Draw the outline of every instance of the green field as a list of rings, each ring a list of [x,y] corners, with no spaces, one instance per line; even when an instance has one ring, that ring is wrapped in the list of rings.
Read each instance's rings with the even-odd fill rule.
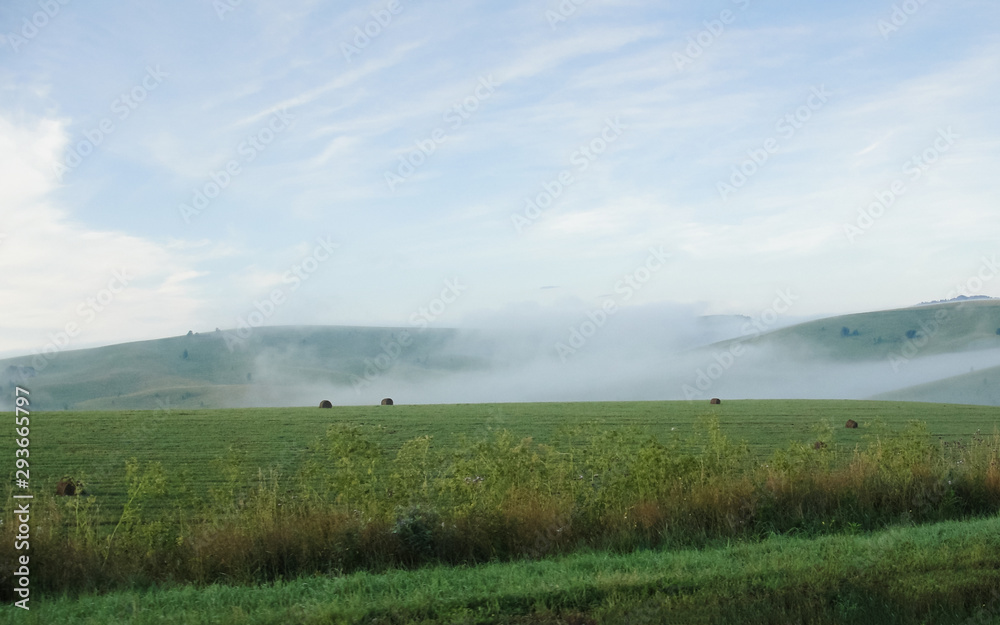
[[[987,435],[1000,425],[1000,407],[859,401],[736,400],[710,407],[706,402],[549,403],[535,404],[372,406],[320,408],[287,408],[99,412],[37,412],[32,415],[32,485],[50,492],[64,475],[84,479],[91,493],[101,497],[108,507],[123,504],[125,460],[133,456],[144,462],[161,462],[168,477],[168,490],[204,492],[221,478],[215,461],[224,459],[231,450],[243,457],[249,469],[276,469],[290,475],[307,456],[308,449],[334,423],[385,427],[378,433],[387,448],[396,449],[405,441],[425,435],[433,437],[434,445],[444,448],[455,445],[462,437],[476,441],[501,428],[545,444],[564,427],[589,425],[598,430],[632,427],[666,440],[675,434],[686,437],[699,417],[716,414],[727,437],[744,442],[761,458],[792,441],[811,443],[817,440],[816,426],[825,421],[832,425],[835,439],[824,441],[851,447],[861,442],[869,424],[879,421],[898,429],[911,420],[926,422],[932,434],[944,440],[965,440],[978,430]],[[6,437],[0,440],[0,453],[13,458],[14,440]],[[862,424],[858,430],[845,430],[842,425],[850,418]]]
[[[999,615],[1000,407],[864,401],[725,401],[716,407],[704,402],[567,403],[97,412],[32,412],[30,429],[33,506],[33,611],[0,612],[0,622],[61,623],[542,623],[986,623]],[[9,495],[0,558],[0,575],[10,587],[14,520]],[[54,498],[55,483],[65,475],[84,480],[86,497]],[[3,437],[0,448],[13,459],[13,437]],[[849,418],[861,423],[855,431],[842,427]]]

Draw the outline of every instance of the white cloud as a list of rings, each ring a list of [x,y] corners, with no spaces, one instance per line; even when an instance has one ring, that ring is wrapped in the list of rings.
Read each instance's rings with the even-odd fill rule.
[[[172,326],[181,327],[197,317],[200,301],[184,284],[204,274],[190,268],[191,259],[175,252],[178,243],[160,243],[118,231],[88,229],[82,222],[54,203],[52,195],[58,185],[49,166],[65,147],[64,122],[44,119],[15,124],[9,115],[0,115],[0,169],[8,174],[0,183],[0,220],[7,236],[0,246],[0,259],[5,269],[5,279],[0,287],[0,299],[9,303],[0,332],[0,341],[5,351],[42,349],[54,334],[78,327],[70,347],[116,342],[129,338],[148,338],[151,326],[162,331]]]

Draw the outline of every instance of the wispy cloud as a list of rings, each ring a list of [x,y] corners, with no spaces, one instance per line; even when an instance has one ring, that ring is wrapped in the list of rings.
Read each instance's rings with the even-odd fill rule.
[[[896,306],[931,298],[923,281],[942,285],[996,245],[1000,228],[993,216],[998,189],[992,166],[1000,141],[997,113],[1000,45],[990,28],[1000,9],[987,2],[962,3],[961,10],[929,4],[888,39],[879,34],[878,21],[891,8],[855,2],[778,9],[762,3],[724,2],[713,7],[692,0],[669,6],[590,0],[554,26],[545,15],[557,2],[498,5],[409,4],[382,25],[379,2],[346,7],[303,0],[279,6],[244,3],[221,21],[209,5],[190,2],[152,7],[66,6],[49,27],[0,69],[0,212],[0,259],[15,271],[2,292],[24,304],[0,331],[0,341],[29,349],[75,316],[77,304],[101,289],[122,262],[135,268],[136,279],[81,340],[98,342],[224,325],[286,271],[298,249],[320,235],[336,237],[342,251],[281,310],[280,322],[400,323],[442,279],[460,275],[473,286],[461,302],[462,312],[545,303],[560,296],[588,303],[650,244],[665,244],[675,254],[672,267],[641,293],[645,302],[698,302],[714,312],[752,311],[774,285],[796,284],[803,291],[802,314]],[[853,245],[842,229],[898,178],[907,189]],[[158,64],[170,75],[121,123],[111,104]],[[59,184],[51,171],[109,116],[117,122],[79,166]],[[949,127],[961,138],[915,179],[903,169]],[[574,176],[522,233],[510,218],[546,192],[565,170]],[[816,88],[831,96],[788,133],[781,120],[798,114]],[[196,191],[215,195],[191,224],[177,214]],[[390,188],[384,179],[404,160],[420,161],[403,184]],[[614,143],[600,148],[601,129],[610,117],[628,127]],[[295,114],[293,125],[271,137],[267,121],[284,110]],[[241,172],[215,194],[212,178],[234,160]],[[346,58],[342,46],[356,38],[356,27],[372,32],[359,54]],[[0,12],[0,32],[14,32],[22,17],[15,6]],[[740,169],[754,172],[723,198],[717,187]],[[474,95],[483,79],[498,85],[487,100]],[[583,168],[576,158],[593,145],[602,151]],[[720,31],[713,23],[725,8],[736,16]],[[240,150],[251,139],[267,143],[266,149]],[[692,62],[679,69],[674,54],[688,54]],[[445,139],[421,151],[439,128]],[[764,162],[759,152],[776,139]]]

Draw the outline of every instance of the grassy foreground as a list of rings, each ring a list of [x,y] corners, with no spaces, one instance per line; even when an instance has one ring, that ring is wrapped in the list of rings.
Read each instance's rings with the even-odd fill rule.
[[[32,611],[3,610],[0,622],[79,623],[175,622],[328,623],[343,622],[676,623],[990,623],[999,603],[1000,435],[995,408],[861,402],[776,402],[575,404],[361,407],[351,409],[137,413],[34,413],[31,428],[32,488],[44,488],[32,502]],[[9,495],[0,530],[0,598],[10,604],[15,524]],[[56,498],[50,489],[60,474],[85,475],[89,496]],[[859,430],[844,430],[843,418],[861,421]]]
[[[643,551],[626,554],[591,552],[544,560],[466,567],[437,567],[380,574],[359,573],[341,577],[314,577],[256,587],[183,587],[75,598],[41,597],[28,613],[4,605],[0,622],[46,625],[200,623],[277,625],[343,623],[513,623],[558,624],[613,623],[724,623],[728,624],[849,623],[865,624],[954,623],[981,625],[1000,623],[1000,517],[974,521],[945,523],[852,536],[842,535],[808,539],[775,536],[762,542],[701,550]]]
[[[707,418],[688,440],[676,436],[664,441],[631,430],[569,429],[546,446],[504,431],[463,445],[438,447],[426,436],[409,440],[393,453],[381,441],[382,427],[332,426],[293,475],[259,468],[234,456],[220,466],[226,479],[206,495],[167,493],[164,469],[159,464],[131,460],[125,475],[126,503],[104,509],[100,496],[60,497],[44,494],[33,500],[31,540],[32,588],[47,595],[80,594],[181,583],[254,585],[318,574],[333,575],[435,564],[468,565],[556,556],[590,549],[628,551],[667,547],[686,549],[725,540],[754,542],[773,534],[811,536],[875,531],[894,526],[991,517],[1000,511],[1000,432],[956,445],[943,445],[918,421],[897,432],[874,424],[864,446],[789,444],[765,458],[755,458],[746,445],[729,440],[716,419]],[[9,504],[0,531],[0,599],[11,587],[18,522]],[[105,524],[109,510],[117,513],[117,520]]]

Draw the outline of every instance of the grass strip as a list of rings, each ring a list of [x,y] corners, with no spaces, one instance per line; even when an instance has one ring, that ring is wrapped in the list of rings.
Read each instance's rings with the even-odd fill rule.
[[[255,587],[222,586],[165,588],[138,592],[126,591],[76,598],[38,597],[28,613],[8,605],[3,611],[0,622],[41,625],[188,624],[315,625],[333,623],[502,623],[573,624],[600,623],[961,623],[971,625],[1000,624],[1000,517],[982,520],[942,523],[853,536],[843,535],[807,539],[782,537],[703,550],[580,553],[552,559],[462,567],[440,566],[381,574],[359,573],[336,578],[312,577]]]

